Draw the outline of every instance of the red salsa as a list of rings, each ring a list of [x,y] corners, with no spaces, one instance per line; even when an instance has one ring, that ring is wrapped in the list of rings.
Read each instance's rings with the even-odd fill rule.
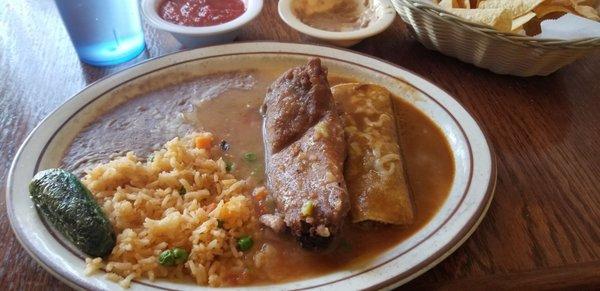
[[[238,17],[244,13],[246,9],[244,3],[240,0],[165,0],[160,4],[159,11],[160,17],[168,21],[179,25],[200,27],[205,26],[210,26],[228,22]]]

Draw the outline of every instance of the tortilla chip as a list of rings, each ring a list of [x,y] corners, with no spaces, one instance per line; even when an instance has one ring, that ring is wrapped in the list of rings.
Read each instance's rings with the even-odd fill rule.
[[[577,13],[582,16],[592,20],[600,21],[600,16],[597,10],[594,8],[590,6],[583,5],[579,5],[577,1],[571,0],[571,2],[572,6]]]
[[[481,2],[477,8],[494,8],[505,9],[509,11],[511,19],[519,17],[526,14],[542,3],[545,0],[487,0]]]
[[[535,17],[536,17],[536,13],[532,12],[530,12],[526,14],[517,18],[513,19],[511,29],[511,31],[514,31],[519,29],[522,28],[523,25],[528,22]]]
[[[547,0],[541,5],[556,6],[570,6],[571,4],[570,0]]]
[[[445,9],[449,12],[455,15],[465,19],[471,22],[482,24],[490,26],[498,30],[503,32],[507,32],[511,31],[512,25],[512,19],[509,12],[504,9]]]
[[[438,5],[443,8],[458,8],[459,6],[457,0],[441,0]]]
[[[597,4],[600,5],[600,3],[596,0],[573,0],[580,5],[590,6],[594,7],[593,6]]]
[[[564,6],[554,5],[540,5],[533,10],[537,17],[541,19],[542,18],[551,13],[558,12],[562,12],[569,13],[572,11],[571,10]]]
[[[522,27],[518,29],[513,31],[512,32],[516,34],[522,35],[526,35],[526,32],[523,27]]]

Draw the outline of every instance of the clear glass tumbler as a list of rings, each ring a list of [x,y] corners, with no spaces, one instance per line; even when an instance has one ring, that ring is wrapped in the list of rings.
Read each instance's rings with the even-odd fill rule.
[[[145,48],[144,38],[140,18],[138,0],[55,0],[63,21],[81,61],[92,65],[101,66],[115,65],[132,59],[139,55]]]

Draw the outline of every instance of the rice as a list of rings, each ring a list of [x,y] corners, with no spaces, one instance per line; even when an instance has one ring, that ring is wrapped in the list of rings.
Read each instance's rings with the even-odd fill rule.
[[[116,245],[106,260],[100,258],[86,259],[86,274],[91,274],[104,267],[107,278],[120,283],[124,287],[128,287],[132,279],[144,277],[153,280],[157,278],[183,278],[190,277],[199,285],[221,286],[227,284],[227,278],[242,274],[247,268],[243,259],[243,254],[236,249],[237,238],[254,233],[258,228],[250,195],[252,191],[244,180],[238,180],[226,171],[226,164],[222,159],[214,160],[210,158],[210,144],[213,136],[209,133],[195,133],[181,138],[176,138],[166,143],[163,149],[153,153],[147,161],[143,161],[131,152],[108,163],[100,165],[88,172],[83,181],[93,194],[114,226],[117,237]],[[175,247],[184,248],[189,254],[188,261],[184,264],[168,267],[158,264],[158,257],[163,251]]]

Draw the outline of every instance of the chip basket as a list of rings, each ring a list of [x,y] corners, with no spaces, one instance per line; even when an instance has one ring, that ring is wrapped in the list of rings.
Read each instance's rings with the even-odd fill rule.
[[[414,0],[392,0],[393,5],[403,20],[412,30],[417,39],[427,48],[439,51],[444,54],[492,71],[499,74],[505,74],[525,77],[538,75],[545,76],[550,74],[580,58],[592,52],[600,50],[600,38],[588,38],[571,41],[543,39],[538,39],[527,36],[500,32],[486,26],[472,23],[455,16],[432,4]]]

